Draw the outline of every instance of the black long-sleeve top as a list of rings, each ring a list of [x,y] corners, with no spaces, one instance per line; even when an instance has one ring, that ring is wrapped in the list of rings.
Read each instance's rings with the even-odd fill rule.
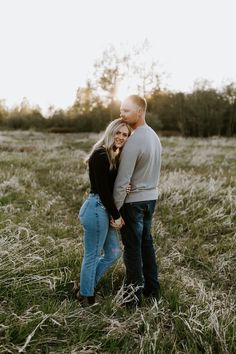
[[[97,193],[100,197],[103,204],[106,208],[108,212],[113,218],[114,220],[119,218],[120,214],[118,210],[115,205],[113,197],[113,189],[115,180],[117,173],[117,169],[110,170],[110,165],[106,151],[104,147],[99,147],[101,148],[96,149],[93,153],[89,159],[89,175],[91,187],[91,193]]]

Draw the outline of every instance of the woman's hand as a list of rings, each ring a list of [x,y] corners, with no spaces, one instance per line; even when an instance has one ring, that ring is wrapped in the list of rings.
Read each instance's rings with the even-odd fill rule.
[[[118,229],[119,229],[125,224],[123,218],[121,217],[115,220],[113,218],[110,220],[110,224],[113,228]]]
[[[129,183],[128,187],[126,189],[127,194],[129,194],[131,192],[132,188],[131,183]]]

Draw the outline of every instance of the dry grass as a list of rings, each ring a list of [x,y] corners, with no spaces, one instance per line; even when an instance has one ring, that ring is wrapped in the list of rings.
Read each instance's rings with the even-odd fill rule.
[[[0,346],[0,353],[127,353],[206,353],[236,353],[236,315],[235,292],[236,236],[235,231],[236,187],[235,182],[236,168],[235,157],[236,139],[185,139],[178,137],[162,138],[163,150],[163,159],[159,201],[154,220],[153,231],[160,268],[160,277],[163,293],[160,302],[144,303],[143,307],[135,311],[129,311],[119,306],[125,267],[121,259],[100,284],[104,296],[99,305],[86,309],[80,308],[73,295],[74,282],[78,281],[82,252],[82,230],[77,218],[79,208],[88,190],[88,178],[83,159],[86,153],[97,138],[96,134],[67,134],[63,135],[28,132],[0,132],[0,139]]]

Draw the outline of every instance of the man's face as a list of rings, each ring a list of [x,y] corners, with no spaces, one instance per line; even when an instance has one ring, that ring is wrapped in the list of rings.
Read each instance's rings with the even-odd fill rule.
[[[141,116],[141,111],[139,107],[131,100],[129,99],[127,99],[123,101],[120,108],[120,116],[124,122],[128,124],[132,127],[135,127],[137,124]]]

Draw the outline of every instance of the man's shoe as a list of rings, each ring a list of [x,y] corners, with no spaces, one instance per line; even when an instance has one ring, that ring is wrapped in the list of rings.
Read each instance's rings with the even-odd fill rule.
[[[148,299],[152,299],[158,301],[159,301],[161,296],[160,294],[160,290],[158,289],[154,291],[148,291],[144,289],[143,290],[143,296]]]

